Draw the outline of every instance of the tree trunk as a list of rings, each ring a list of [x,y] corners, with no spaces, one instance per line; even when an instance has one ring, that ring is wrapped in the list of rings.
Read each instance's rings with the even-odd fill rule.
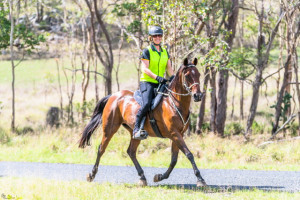
[[[117,87],[117,91],[121,90],[120,89],[119,78],[119,71],[121,59],[121,50],[123,46],[124,36],[123,37],[124,33],[124,32],[125,31],[121,30],[121,34],[118,46],[118,62],[117,67],[115,73],[116,71],[116,77]]]
[[[95,98],[97,103],[99,100],[99,93],[98,82],[98,78],[97,73],[96,73],[95,73],[94,77],[95,89]],[[97,64],[98,66],[97,58],[96,56],[92,56],[94,57],[94,62],[95,72],[98,72],[97,71]]]
[[[10,57],[11,61],[12,77],[12,84],[11,82],[12,88],[12,114],[11,125],[11,129],[14,133],[15,131],[15,71],[14,56],[14,52],[13,47],[14,39],[13,34],[14,36],[14,23],[13,6],[14,2],[13,0],[9,0],[10,19],[11,24],[10,39]]]
[[[106,76],[105,81],[105,95],[108,95],[112,93],[112,72],[111,70],[107,70],[105,76]],[[112,69],[111,67],[107,67],[107,69]]]
[[[210,119],[210,131],[215,133],[216,131],[216,121],[215,123],[216,117],[217,104],[216,93],[216,70],[215,72],[213,68],[211,70],[210,84],[212,88],[211,95],[211,103],[210,110],[211,114]]]
[[[284,74],[283,81],[278,97],[277,102],[275,109],[276,109],[275,114],[275,121],[272,130],[272,136],[275,133],[278,127],[279,121],[281,114],[282,109],[281,105],[283,101],[283,97],[286,90],[285,90],[287,85],[290,85],[288,84],[289,78],[289,68],[291,59],[291,55],[288,55],[287,60],[285,64],[285,70]]]
[[[227,97],[228,79],[228,70],[222,70],[219,72],[218,87],[219,88],[217,102],[216,121],[216,128],[217,132],[219,135],[224,136],[224,131],[226,118],[227,102]]]
[[[280,27],[279,30],[279,34],[281,37],[279,39],[280,52],[278,62],[278,78],[276,79],[277,97],[278,98],[280,90],[280,83],[281,77],[280,70],[279,70],[283,65],[283,47],[284,49],[283,42],[283,35],[282,31],[283,33],[282,29],[284,28]]]
[[[298,100],[298,107],[300,107],[300,90],[299,86],[298,71],[298,60],[297,49],[295,49],[294,56],[293,55],[294,61],[294,68],[296,83],[296,89]],[[300,136],[300,108],[298,111],[298,136]]]
[[[221,69],[219,73],[218,85],[219,87],[217,103],[216,120],[216,129],[219,135],[224,135],[224,131],[226,118],[227,102],[228,80],[228,75],[229,77],[228,70],[226,69]],[[239,4],[239,0],[232,0],[231,3],[231,9],[228,16],[228,23],[225,23],[226,29],[230,34],[226,37],[225,41],[226,41],[228,45],[227,52],[231,52],[234,37],[235,37],[237,21],[238,21]]]
[[[204,77],[205,75],[204,79],[204,83],[202,91],[205,95],[203,97],[201,101],[201,103],[199,113],[197,119],[196,133],[199,134],[201,133],[202,129],[203,122],[204,120],[205,108],[206,98],[206,94],[208,83],[210,77],[209,76],[209,69],[207,66],[205,69]]]
[[[285,14],[285,12],[281,12],[277,22],[274,28],[271,32],[269,39],[266,45],[265,37],[263,33],[263,26],[266,13],[265,14],[264,7],[264,1],[262,0],[261,3],[261,9],[260,13],[256,13],[259,20],[258,34],[257,43],[257,57],[256,76],[253,85],[253,91],[251,103],[249,116],[248,117],[246,130],[244,134],[245,138],[249,141],[251,133],[251,129],[256,113],[259,96],[259,90],[262,83],[262,74],[265,68],[267,67],[269,58],[270,51],[275,37],[278,31],[278,28],[281,22],[281,21]]]
[[[258,102],[259,96],[259,91],[261,84],[262,75],[262,71],[258,70],[256,74],[255,80],[253,84],[253,92],[251,101],[250,112],[247,121],[247,126],[245,134],[245,136],[248,140],[252,132],[251,128],[256,114]]]
[[[244,101],[244,81],[242,80],[239,82],[241,83],[241,87],[240,100],[240,119],[242,119],[243,121],[244,117],[244,111],[243,107],[244,109],[244,103],[243,105]]]
[[[231,118],[232,120],[234,116],[235,104],[235,94],[237,82],[237,78],[235,78],[235,82],[234,87],[232,98],[232,107]]]
[[[105,95],[111,94],[112,92],[112,73],[114,62],[113,54],[112,49],[112,44],[110,36],[110,34],[108,33],[106,25],[103,20],[103,15],[102,11],[98,8],[97,0],[93,0],[91,3],[89,0],[85,0],[86,3],[89,9],[91,16],[91,23],[93,34],[93,41],[95,49],[97,56],[105,68],[105,84],[104,82],[105,88]],[[97,21],[100,26],[103,33],[106,41],[107,47],[101,42],[96,40],[94,23],[94,19],[95,15]],[[98,45],[99,45],[103,53],[103,56],[99,49]],[[100,8],[102,8],[102,1],[100,1]],[[93,3],[93,8],[92,6]]]
[[[291,39],[292,29],[291,25],[294,23],[292,23],[292,19],[289,19],[289,14],[287,14],[286,17],[287,22],[286,31],[286,41],[287,51],[287,55],[291,54],[292,56],[293,52],[291,52],[292,48],[293,48],[291,43],[292,37]],[[288,83],[291,82],[292,78],[292,62],[289,62],[287,68],[287,78],[286,82]],[[285,89],[284,93],[292,94],[291,93],[291,86],[290,84],[286,84],[284,89]],[[291,107],[286,111],[288,112],[284,113],[287,117],[288,116],[291,114]],[[292,59],[289,60],[292,61]]]
[[[56,58],[57,73],[58,83],[59,88],[60,102],[60,118],[62,121],[63,117],[63,99],[62,90],[60,76],[60,72],[58,58]]]

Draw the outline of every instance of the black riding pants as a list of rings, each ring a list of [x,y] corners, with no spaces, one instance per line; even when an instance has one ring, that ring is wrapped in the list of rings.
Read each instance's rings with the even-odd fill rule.
[[[152,100],[154,97],[154,89],[158,87],[158,84],[147,82],[140,82],[140,89],[142,96],[143,103],[139,110],[137,114],[137,117],[136,126],[140,126],[141,119],[145,116],[150,109],[151,104]],[[136,127],[134,128],[138,128],[140,127]]]

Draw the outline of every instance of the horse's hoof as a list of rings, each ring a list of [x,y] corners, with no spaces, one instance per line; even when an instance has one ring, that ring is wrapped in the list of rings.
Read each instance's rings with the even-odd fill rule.
[[[143,187],[146,186],[147,186],[147,181],[145,180],[141,180],[140,178],[138,185]]]
[[[207,185],[205,181],[204,180],[202,181],[197,181],[197,187],[207,187]]]
[[[162,180],[162,174],[156,174],[154,177],[153,181],[156,182],[158,182]]]
[[[89,173],[87,176],[87,180],[88,182],[92,182],[94,178],[93,178],[91,174]]]

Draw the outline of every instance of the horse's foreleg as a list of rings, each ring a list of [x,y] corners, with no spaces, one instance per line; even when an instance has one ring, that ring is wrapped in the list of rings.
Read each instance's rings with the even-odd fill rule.
[[[184,141],[181,135],[179,133],[177,136],[172,138],[173,142],[175,142],[180,150],[184,153],[191,163],[195,174],[197,178],[198,179],[197,184],[198,187],[203,186],[207,186],[206,182],[205,181],[202,177],[198,168],[197,167],[196,163],[195,163],[193,154],[190,151]]]
[[[146,178],[144,174],[144,172],[136,158],[136,152],[137,148],[140,143],[140,140],[131,139],[130,144],[127,150],[127,152],[134,164],[140,178],[139,185],[143,186],[147,186],[147,182]]]
[[[174,168],[177,162],[178,155],[179,151],[178,147],[173,141],[172,144],[171,152],[172,152],[171,158],[171,162],[167,171],[163,174],[156,174],[154,177],[154,182],[158,182],[164,179],[167,179]]]

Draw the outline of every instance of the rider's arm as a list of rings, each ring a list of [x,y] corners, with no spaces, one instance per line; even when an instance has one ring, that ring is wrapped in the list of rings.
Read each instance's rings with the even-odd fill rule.
[[[154,74],[149,68],[149,60],[144,59],[140,60],[142,61],[142,72],[146,73],[147,75],[154,79],[156,79],[157,75]]]

